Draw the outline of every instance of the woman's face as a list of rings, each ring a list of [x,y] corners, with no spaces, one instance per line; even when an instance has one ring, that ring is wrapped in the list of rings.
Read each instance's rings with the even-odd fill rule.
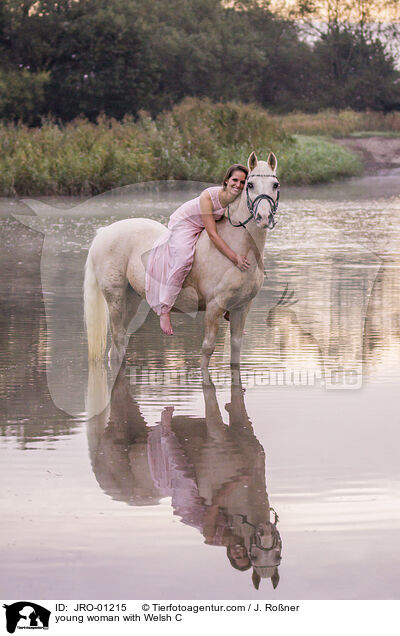
[[[231,557],[235,562],[238,567],[245,567],[250,565],[250,560],[246,549],[243,545],[239,544],[234,544],[236,545],[230,546],[230,553]]]
[[[235,170],[227,181],[226,184],[226,191],[230,194],[234,195],[235,197],[239,195],[243,189],[245,185],[246,175],[243,171],[239,170]]]

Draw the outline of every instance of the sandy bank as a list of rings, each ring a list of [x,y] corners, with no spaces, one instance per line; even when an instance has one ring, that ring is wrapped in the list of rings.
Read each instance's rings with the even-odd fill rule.
[[[360,155],[365,165],[365,171],[370,174],[378,172],[383,169],[400,168],[400,137],[390,138],[391,137],[372,136],[363,138],[351,137],[333,140],[337,143],[344,146]]]

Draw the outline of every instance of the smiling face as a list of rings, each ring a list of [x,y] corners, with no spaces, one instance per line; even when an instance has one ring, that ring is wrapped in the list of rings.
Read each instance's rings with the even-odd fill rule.
[[[232,565],[237,569],[242,570],[248,569],[251,564],[250,559],[248,555],[247,549],[241,544],[238,543],[228,547],[228,556],[230,560]]]
[[[224,182],[224,188],[227,194],[235,198],[241,193],[244,187],[246,179],[246,173],[240,170],[234,170],[230,177]]]

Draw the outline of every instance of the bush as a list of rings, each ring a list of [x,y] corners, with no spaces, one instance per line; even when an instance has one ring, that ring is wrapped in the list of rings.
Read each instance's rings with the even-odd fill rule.
[[[101,116],[94,124],[80,117],[65,125],[58,125],[51,120],[43,121],[41,127],[31,128],[25,125],[0,124],[0,192],[4,195],[24,195],[51,194],[84,195],[96,194],[116,187],[149,180],[175,179],[220,182],[228,166],[233,163],[246,162],[251,151],[255,150],[260,159],[266,159],[270,149],[277,155],[280,167],[279,173],[285,183],[312,183],[358,173],[361,163],[348,151],[322,139],[298,138],[291,137],[276,120],[260,107],[235,103],[223,104],[190,98],[154,119],[142,111],[137,122],[128,116],[121,122]]]
[[[158,160],[158,179],[184,179],[218,181],[222,179],[228,165],[246,160],[253,149],[262,156],[266,156],[270,150],[293,143],[292,139],[274,119],[261,107],[230,102],[226,104],[214,103],[207,99],[186,98],[170,111],[161,113],[154,122],[146,113],[141,113],[138,125],[144,135],[147,139],[153,154]]]
[[[142,143],[134,123],[121,123],[101,117],[95,125],[83,119],[78,119],[62,127],[48,120],[39,128],[33,129],[23,125],[0,125],[0,190],[5,194],[64,194],[68,195],[81,194],[95,194],[118,186],[151,179],[155,169],[155,161],[148,149]]]

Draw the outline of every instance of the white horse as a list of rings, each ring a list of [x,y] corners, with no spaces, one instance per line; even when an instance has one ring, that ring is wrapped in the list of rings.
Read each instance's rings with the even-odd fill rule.
[[[175,303],[174,310],[189,313],[205,309],[205,330],[202,348],[202,368],[206,369],[214,349],[220,319],[225,311],[230,311],[231,349],[231,364],[238,364],[245,321],[252,301],[262,286],[264,275],[263,254],[267,230],[273,228],[279,195],[279,183],[276,177],[277,160],[273,153],[269,154],[267,161],[258,161],[253,151],[248,160],[249,173],[243,193],[228,209],[228,217],[218,223],[218,233],[235,252],[246,256],[251,264],[248,270],[242,272],[213,245],[206,231],[202,232],[197,242],[193,266]],[[135,218],[119,221],[99,230],[90,248],[86,264],[84,287],[85,320],[87,332],[89,360],[98,360],[104,357],[106,345],[108,318],[110,323],[112,339],[110,359],[115,362],[123,361],[127,344],[127,333],[129,325],[145,295],[145,278],[146,256],[157,239],[168,231],[162,224],[150,219]]]

